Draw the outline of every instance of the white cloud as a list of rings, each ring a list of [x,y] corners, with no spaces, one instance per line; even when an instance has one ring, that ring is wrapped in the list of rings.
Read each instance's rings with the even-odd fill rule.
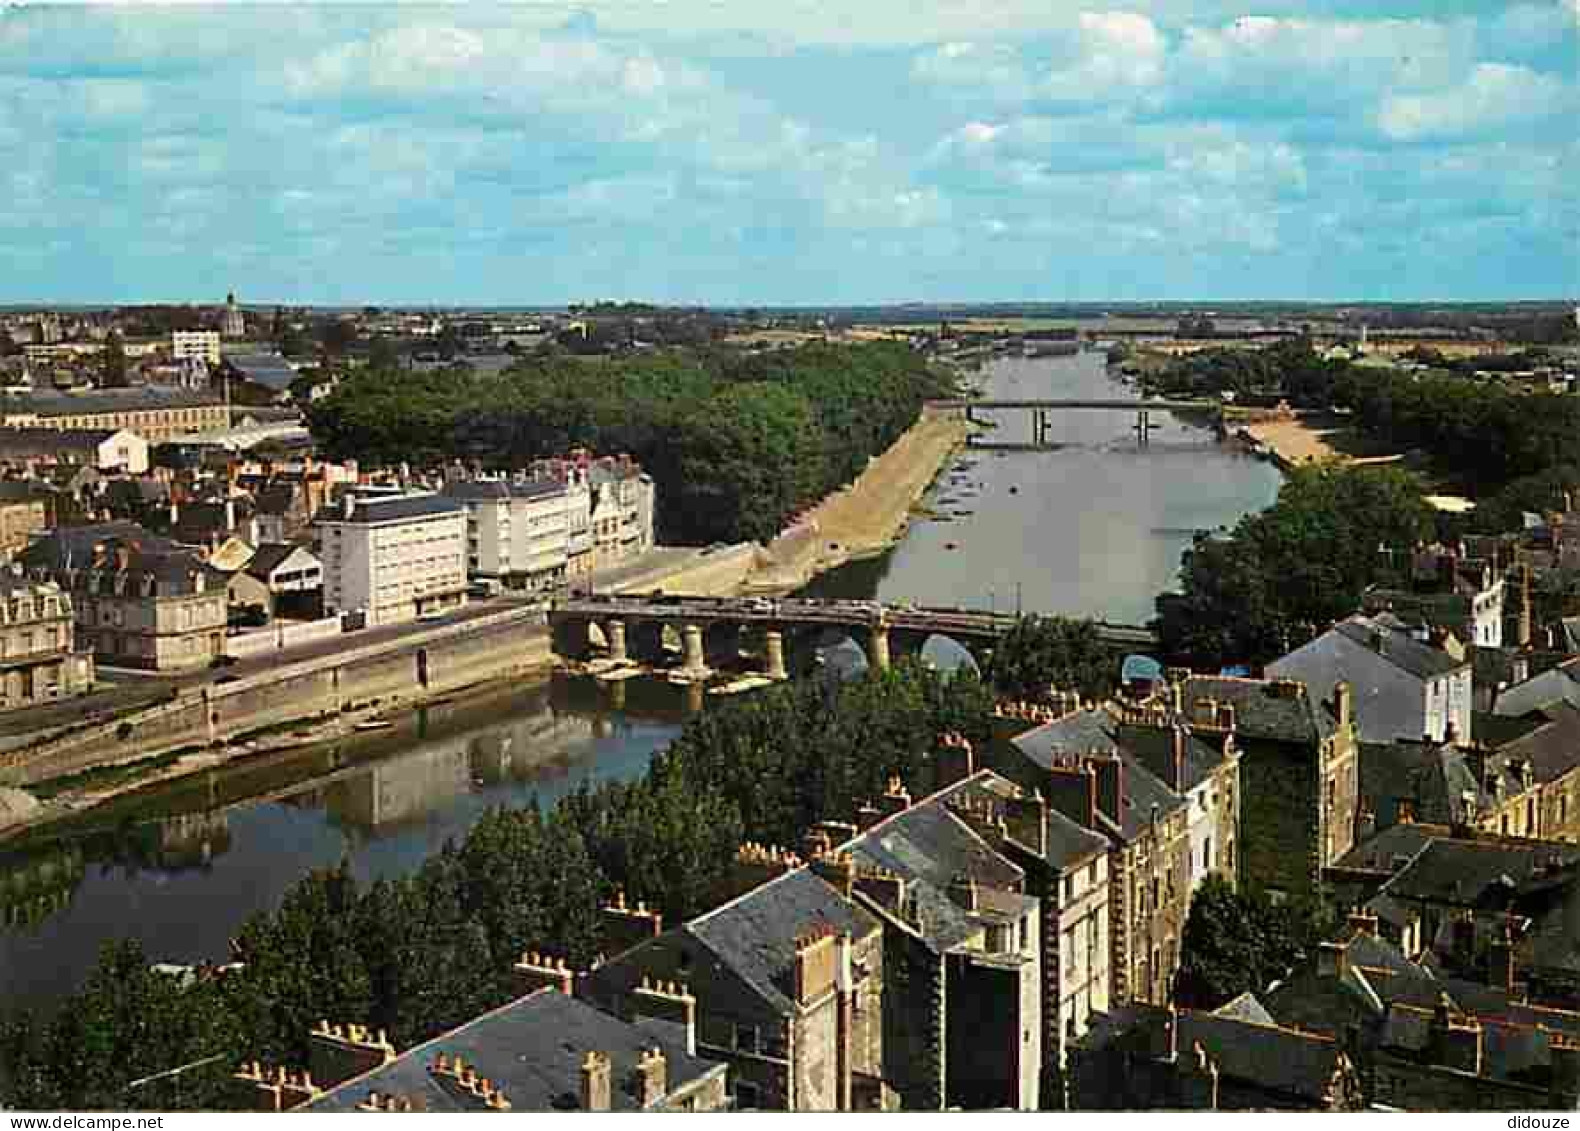
[[[1482,63],[1475,66],[1466,82],[1452,89],[1431,94],[1396,96],[1385,99],[1377,111],[1377,127],[1389,138],[1406,141],[1458,137],[1555,116],[1572,115],[1576,109],[1575,88],[1561,80],[1520,66],[1497,63]]]

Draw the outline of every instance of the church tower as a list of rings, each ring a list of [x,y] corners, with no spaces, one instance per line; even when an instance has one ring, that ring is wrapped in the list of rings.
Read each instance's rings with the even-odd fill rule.
[[[245,336],[245,322],[243,316],[236,303],[234,292],[230,292],[227,296],[222,325],[222,336],[226,338],[237,339]]]

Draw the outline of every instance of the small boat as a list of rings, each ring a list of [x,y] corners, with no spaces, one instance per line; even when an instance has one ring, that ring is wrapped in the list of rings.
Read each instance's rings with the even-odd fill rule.
[[[1008,493],[1013,495],[1018,493],[1018,487],[1013,485],[1008,488]]]
[[[958,543],[951,541],[944,544],[944,549],[950,551],[958,549]]]
[[[381,719],[371,719],[357,722],[352,725],[355,731],[370,731],[386,729],[394,725],[387,720]]]

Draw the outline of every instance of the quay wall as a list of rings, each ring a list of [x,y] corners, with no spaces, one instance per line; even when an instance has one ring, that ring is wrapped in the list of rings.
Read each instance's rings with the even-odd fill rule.
[[[335,717],[347,712],[392,708],[479,683],[540,669],[553,661],[544,615],[539,610],[514,610],[458,625],[439,627],[432,632],[278,667],[267,672],[228,683],[216,682],[183,691],[170,701],[0,755],[0,783],[23,786],[90,769],[140,760],[183,747],[216,745],[262,729]]]

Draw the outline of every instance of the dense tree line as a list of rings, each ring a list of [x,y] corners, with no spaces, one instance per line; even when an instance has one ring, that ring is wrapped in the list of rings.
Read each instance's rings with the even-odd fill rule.
[[[503,470],[580,445],[600,453],[630,452],[658,484],[660,536],[669,542],[692,543],[771,538],[795,511],[848,482],[914,422],[924,401],[949,392],[949,380],[902,344],[875,343],[856,345],[811,344],[792,350],[750,354],[721,348],[592,359],[554,356],[528,359],[501,376],[368,369],[351,377],[309,412],[309,423],[327,454],[371,464],[428,464],[458,458]]]
[[[321,1017],[382,1027],[404,1049],[510,998],[509,967],[525,949],[542,948],[584,965],[599,952],[598,905],[617,888],[660,909],[671,924],[707,909],[725,889],[735,849],[747,837],[796,847],[807,827],[822,819],[852,820],[860,803],[879,797],[890,774],[899,774],[916,795],[934,786],[931,751],[940,730],[957,730],[985,742],[990,692],[969,675],[948,679],[911,662],[848,682],[813,680],[784,685],[697,716],[640,780],[579,789],[545,813],[534,807],[488,812],[458,845],[448,845],[411,876],[359,886],[345,867],[309,874],[273,912],[253,916],[238,932],[229,957],[241,966],[223,976],[184,979],[153,971],[135,943],[109,945],[90,979],[47,1022],[19,1014],[0,1024],[0,1106],[32,1109],[224,1108],[236,1102],[228,1077],[239,1062],[256,1057],[273,1064],[304,1064],[308,1032]]]
[[[1433,530],[1431,511],[1415,476],[1390,466],[1313,466],[1293,470],[1270,509],[1245,516],[1226,536],[1199,534],[1182,556],[1180,591],[1159,596],[1155,623],[1165,654],[1203,669],[1227,664],[1262,664],[1301,644],[1359,607],[1363,590]]]
[[[1321,360],[1306,339],[1294,339],[1260,350],[1214,350],[1180,359],[1154,380],[1156,389],[1170,394],[1259,396],[1280,395],[1297,407],[1348,409],[1361,429],[1392,447],[1423,450],[1449,474],[1471,486],[1476,494],[1490,493],[1519,478],[1540,475],[1558,466],[1580,464],[1580,397],[1511,388],[1501,383],[1474,379],[1460,369],[1529,367],[1542,356],[1525,353],[1453,363],[1459,369],[1407,371]]]
[[[1096,623],[1090,620],[1032,615],[1021,618],[995,645],[988,675],[997,691],[1007,699],[1033,701],[1045,698],[1051,685],[1062,691],[1078,691],[1084,699],[1104,700],[1117,688],[1124,651],[1101,640]]]

